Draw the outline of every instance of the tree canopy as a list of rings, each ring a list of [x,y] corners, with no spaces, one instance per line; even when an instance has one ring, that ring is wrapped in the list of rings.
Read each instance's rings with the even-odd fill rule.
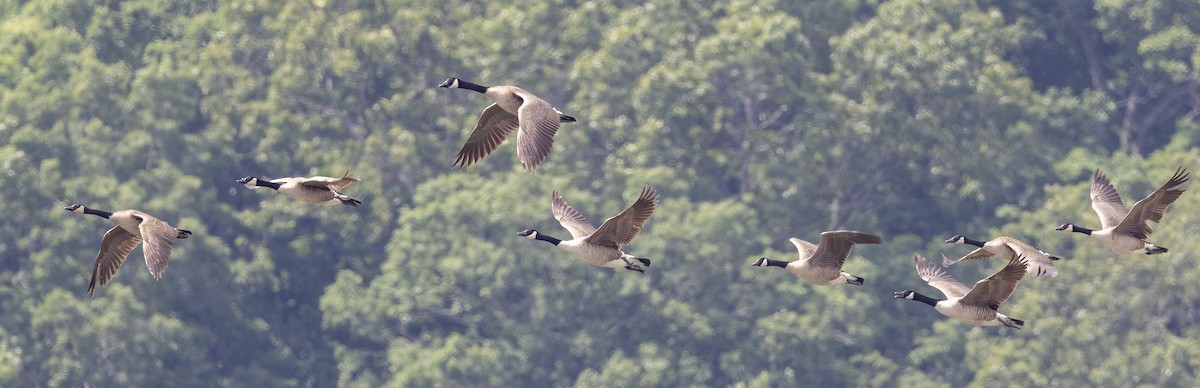
[[[1150,238],[1171,251],[1157,256],[1119,256],[1087,238],[1052,230],[1064,221],[1099,227],[1087,195],[1092,171],[1105,170],[1129,206],[1162,184],[1177,167],[1200,168],[1200,83],[1200,2],[1176,0],[963,1],[911,0],[804,2],[774,0],[690,1],[201,1],[0,0],[0,194],[0,386],[353,386],[1027,386],[1196,385],[1200,368],[1200,239],[1200,196],[1185,192]],[[911,256],[963,255],[967,250],[941,242],[952,234],[1017,237],[1062,257],[1057,278],[1025,278],[1003,311],[1027,322],[1025,331],[967,326],[891,295],[904,288],[932,292],[913,271]],[[561,125],[550,158],[532,174],[521,170],[512,138],[478,164],[460,170],[450,165],[489,99],[477,94],[436,88],[447,77],[526,88],[580,121]],[[645,274],[592,267],[552,247],[514,236],[527,227],[563,234],[550,212],[550,192],[557,190],[595,224],[625,208],[643,185],[654,185],[662,199],[652,219],[626,251],[655,260]],[[110,223],[62,211],[71,202],[109,210],[137,208],[195,234],[176,243],[164,279],[153,281],[136,249],[110,285],[86,296],[96,250]],[[821,231],[845,228],[884,236],[884,245],[855,247],[845,269],[868,280],[864,287],[817,287],[780,271],[749,266],[757,257],[794,260],[790,236],[816,242]],[[349,170],[364,180],[345,191],[365,203],[358,208],[310,206],[233,182],[240,177],[333,176]],[[969,285],[1003,265],[997,260],[958,264],[949,271]]]

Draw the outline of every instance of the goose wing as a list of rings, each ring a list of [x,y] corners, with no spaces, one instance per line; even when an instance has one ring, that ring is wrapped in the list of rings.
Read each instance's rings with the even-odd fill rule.
[[[541,164],[550,153],[554,140],[554,136],[559,128],[560,118],[558,111],[550,104],[544,100],[526,91],[515,88],[513,92],[524,101],[518,109],[519,126],[518,135],[518,157],[525,169],[531,171]]]
[[[1129,212],[1120,222],[1114,232],[1120,234],[1129,235],[1145,240],[1153,231],[1146,221],[1159,222],[1167,209],[1185,190],[1177,187],[1189,180],[1189,174],[1180,167],[1169,181],[1149,195],[1136,203]]]
[[[841,268],[844,262],[850,253],[852,245],[857,244],[880,244],[882,240],[880,236],[847,230],[839,230],[835,231],[827,231],[820,234],[820,242],[816,249],[807,259],[811,265]]]
[[[943,255],[943,264],[947,266],[953,265],[961,261],[967,260],[988,258],[994,256],[993,253],[983,248],[978,248],[960,258],[956,260],[951,260]]]
[[[1102,229],[1106,229],[1117,225],[1125,217],[1127,213],[1120,196],[1111,183],[1109,179],[1104,173],[1098,169],[1094,172],[1090,195],[1092,202],[1092,207],[1099,217],[1101,221]]]
[[[971,289],[951,276],[945,269],[930,262],[925,258],[919,254],[914,256],[914,263],[918,276],[929,285],[941,291],[947,299],[961,297],[967,294]],[[943,261],[948,259],[943,255]]]
[[[142,242],[141,238],[127,231],[120,226],[115,226],[104,235],[94,266],[90,283],[88,289],[88,295],[94,297],[95,287],[107,285],[133,249]]]
[[[355,182],[359,182],[359,179],[350,175],[349,171],[340,178],[335,178],[323,176],[316,176],[304,178],[300,178],[298,184],[305,186],[324,189],[339,190]]]
[[[179,236],[179,231],[167,223],[149,215],[139,214],[138,217],[142,220],[139,227],[143,240],[143,249],[147,268],[154,279],[159,280],[168,265],[174,240]]]
[[[581,213],[566,203],[557,191],[552,192],[552,213],[562,226],[569,231],[573,238],[587,237],[595,233],[596,228],[591,225]]]
[[[1015,238],[1007,237],[1003,237],[1002,242],[1017,255],[1025,257],[1027,264],[1027,273],[1037,276],[1048,275],[1054,277],[1058,274],[1056,269],[1053,264],[1053,260],[1059,260],[1060,258],[1051,255],[1037,248],[1030,244]]]
[[[798,238],[790,238],[789,242],[793,243],[797,249],[801,260],[812,256],[814,252],[818,249],[818,245]]]
[[[480,116],[477,124],[457,156],[454,165],[463,168],[472,164],[489,155],[519,126],[518,117],[506,111],[497,104],[493,104],[486,108]]]
[[[965,304],[976,306],[981,306],[996,310],[1012,295],[1018,283],[1026,272],[1027,262],[1023,256],[1017,256],[1010,260],[1006,266],[990,277],[978,281],[975,285],[961,300]]]
[[[657,193],[651,186],[645,186],[636,202],[617,215],[605,220],[595,233],[589,236],[587,241],[593,244],[609,247],[617,248],[628,243],[634,239],[651,216],[657,205]]]

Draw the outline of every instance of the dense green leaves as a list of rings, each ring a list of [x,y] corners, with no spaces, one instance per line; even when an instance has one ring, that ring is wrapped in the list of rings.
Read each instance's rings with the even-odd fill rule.
[[[837,1],[516,1],[106,2],[0,1],[0,202],[0,385],[5,386],[411,386],[733,386],[1196,385],[1200,289],[1196,284],[1200,201],[1187,192],[1156,226],[1152,241],[1172,251],[1159,257],[1118,256],[1084,237],[1052,230],[1062,222],[1099,225],[1088,204],[1088,178],[1096,167],[1108,172],[1129,207],[1179,168],[1200,169],[1195,63],[1200,59],[1200,7],[1190,1]],[[965,254],[967,250],[940,242],[956,232],[979,238],[1011,234],[1065,258],[1056,278],[1026,279],[1003,311],[1028,322],[1027,331],[974,328],[946,319],[924,305],[891,298],[902,288],[937,294],[913,274],[911,255]],[[522,172],[511,138],[483,162],[461,171],[450,165],[488,99],[475,93],[435,88],[452,75],[489,85],[521,85],[579,120],[559,130],[553,154],[535,174]],[[557,190],[596,225],[625,208],[644,184],[656,186],[662,199],[653,219],[627,251],[654,260],[645,274],[594,268],[542,242],[515,237],[524,228],[567,237],[549,212],[551,191]],[[90,300],[85,291],[100,238],[111,224],[60,210],[74,201],[107,210],[139,208],[196,234],[178,242],[164,279],[153,281],[135,249],[112,283]],[[845,269],[868,280],[864,287],[814,287],[776,269],[749,266],[758,257],[792,260],[791,236],[816,241],[821,230],[848,228],[884,235],[885,245],[856,247]],[[243,176],[338,175],[349,170],[364,180],[345,191],[365,202],[360,208],[302,206],[267,189],[249,191],[233,181]],[[998,261],[953,266],[952,274],[968,284],[995,271]]]

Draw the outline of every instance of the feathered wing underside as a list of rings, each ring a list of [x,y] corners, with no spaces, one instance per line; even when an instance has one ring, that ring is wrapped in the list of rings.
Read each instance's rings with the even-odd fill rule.
[[[1012,295],[1018,283],[1026,272],[1027,263],[1023,256],[1016,256],[1006,266],[991,276],[981,280],[962,298],[961,302],[970,305],[987,307],[996,311]]]
[[[821,233],[821,238],[817,248],[808,259],[810,264],[818,266],[841,268],[850,253],[852,245],[857,244],[880,244],[882,241],[880,236],[863,233],[855,231],[843,230],[829,231]]]
[[[90,283],[88,289],[88,296],[94,296],[96,286],[104,286],[108,284],[133,249],[142,242],[141,238],[127,231],[120,226],[115,226],[104,235],[94,266]]]
[[[515,130],[519,127],[519,120],[517,116],[505,111],[499,104],[493,103],[482,112],[476,126],[457,155],[454,165],[463,168],[475,163],[494,152],[503,141]]]
[[[352,176],[348,171],[343,177],[337,178],[322,176],[316,176],[304,178],[300,178],[298,184],[309,187],[334,190],[340,190],[355,182],[360,182],[359,178]]]
[[[165,222],[153,217],[144,217],[139,226],[143,240],[143,249],[147,268],[154,279],[159,280],[168,265],[174,240],[179,236],[179,231]]]
[[[564,228],[568,230],[572,237],[576,239],[592,235],[596,230],[579,211],[568,205],[558,192],[554,191],[552,194],[552,212],[554,216]]]
[[[914,255],[914,262],[918,276],[929,285],[941,291],[947,299],[962,297],[972,290],[971,289],[951,276],[945,269],[930,262],[921,255]],[[943,254],[943,261],[947,259]]]
[[[527,92],[518,89],[512,92],[524,100],[518,110],[519,125],[518,134],[518,157],[525,170],[532,171],[544,161],[550,153],[553,145],[555,135],[559,127],[560,119],[558,111],[549,103]]]
[[[955,262],[960,261],[967,260],[988,258],[994,256],[993,253],[983,248],[977,248],[966,255],[955,261]]]
[[[645,186],[638,199],[629,207],[617,215],[605,220],[595,233],[588,237],[588,241],[593,244],[608,247],[618,248],[628,243],[634,239],[651,216],[657,205],[657,193],[651,186]]]
[[[1053,263],[1054,258],[1049,254],[1023,241],[1009,237],[1005,237],[1005,243],[1016,255],[1025,257],[1027,266],[1026,272],[1034,276],[1057,276],[1058,272]]]
[[[797,249],[799,254],[800,259],[804,259],[812,256],[817,249],[818,245],[798,238],[790,238],[789,242],[793,243]]]
[[[1130,235],[1144,240],[1154,231],[1146,221],[1160,222],[1168,207],[1181,196],[1185,189],[1177,188],[1189,179],[1188,173],[1180,167],[1168,182],[1163,185],[1146,197],[1136,203],[1125,217],[1120,222],[1114,232],[1119,234]]]
[[[1126,216],[1127,212],[1119,194],[1105,174],[1098,169],[1094,172],[1090,195],[1092,202],[1092,207],[1101,220],[1102,229],[1106,229],[1117,225]]]

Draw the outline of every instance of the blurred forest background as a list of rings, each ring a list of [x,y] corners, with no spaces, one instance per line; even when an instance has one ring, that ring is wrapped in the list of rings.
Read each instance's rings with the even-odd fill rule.
[[[1200,170],[1200,3],[1193,0],[1016,1],[886,0],[575,1],[559,0],[165,1],[0,0],[0,227],[0,386],[355,387],[402,386],[1195,386],[1200,378],[1200,193],[1188,192],[1172,207],[1150,240],[1172,251],[1158,256],[1117,256],[1091,240],[1052,230],[1060,223],[1098,226],[1087,197],[1091,171],[1103,168],[1130,205],[1167,180],[1177,167]],[[957,233],[981,239],[1010,234],[1063,257],[1057,278],[1027,278],[1003,311],[1028,322],[1026,330],[969,327],[891,294],[909,288],[936,295],[912,270],[912,254],[960,256],[971,249],[941,242]],[[488,98],[435,86],[451,75],[487,85],[522,85],[580,121],[562,126],[552,156],[534,175],[521,172],[512,138],[482,163],[460,171],[450,165]],[[565,237],[550,213],[550,192],[557,189],[595,224],[625,208],[647,183],[663,197],[655,216],[627,251],[656,260],[644,275],[591,267],[549,246],[514,236],[527,226]],[[106,221],[61,210],[74,201],[105,210],[138,208],[196,234],[179,242],[162,281],[151,280],[137,248],[110,286],[89,300],[85,292]],[[865,287],[813,287],[778,269],[750,267],[757,256],[793,260],[792,236],[814,241],[822,230],[849,228],[883,235],[885,245],[856,247],[846,269],[867,279]],[[303,206],[279,195],[234,184],[242,176],[338,175],[349,169],[364,179],[345,192],[366,202],[361,208]],[[953,275],[970,284],[1003,265],[996,260],[955,265]]]

